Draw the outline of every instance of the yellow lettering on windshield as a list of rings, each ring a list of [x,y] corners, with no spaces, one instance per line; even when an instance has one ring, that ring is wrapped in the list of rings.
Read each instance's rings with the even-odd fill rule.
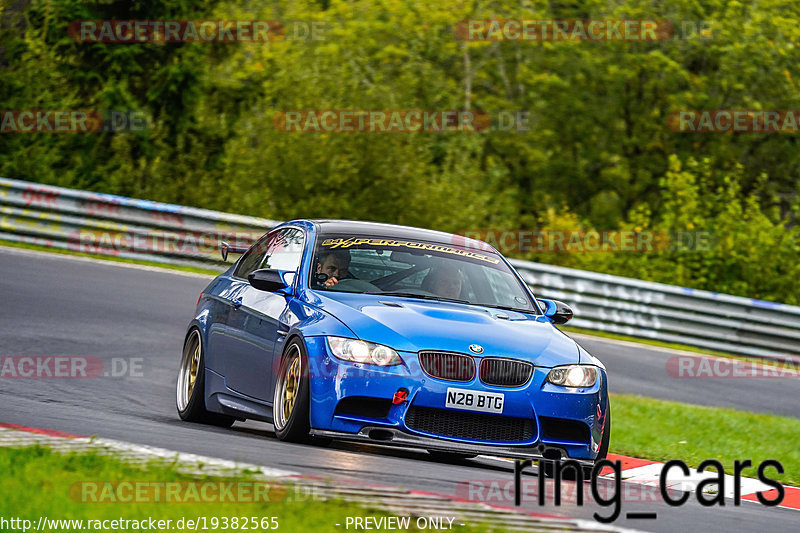
[[[322,246],[333,248],[341,248],[346,249],[351,247],[364,245],[378,247],[404,247],[414,249],[421,249],[460,256],[487,262],[495,265],[501,261],[497,258],[477,253],[450,247],[438,244],[408,241],[382,239],[374,238],[359,238],[351,237],[349,238],[342,238],[326,239],[322,242]]]

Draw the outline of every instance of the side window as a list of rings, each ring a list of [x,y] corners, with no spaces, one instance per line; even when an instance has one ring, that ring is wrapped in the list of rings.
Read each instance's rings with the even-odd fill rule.
[[[258,268],[265,269],[274,269],[288,271],[298,271],[301,262],[305,239],[303,231],[295,228],[285,228],[276,234],[267,244],[266,253]]]
[[[249,274],[258,268],[262,261],[267,247],[270,240],[274,239],[276,234],[267,234],[254,244],[241,258],[234,272],[234,277],[242,278],[246,279]]]

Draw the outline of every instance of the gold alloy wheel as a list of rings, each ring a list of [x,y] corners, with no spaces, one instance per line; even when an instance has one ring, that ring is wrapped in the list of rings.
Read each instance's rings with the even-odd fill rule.
[[[200,348],[199,344],[197,344],[193,353],[190,364],[188,384],[187,393],[187,398],[191,398],[192,392],[194,388],[197,378],[198,369],[200,356]]]
[[[297,346],[293,345],[286,356],[286,361],[284,365],[284,370],[276,387],[275,392],[274,426],[278,429],[283,429],[286,425],[292,414],[294,407],[297,402],[301,380],[301,359],[299,350]]]
[[[186,343],[177,382],[177,404],[180,411],[186,410],[198,380],[201,352],[201,343],[199,333],[195,329],[192,333]]]

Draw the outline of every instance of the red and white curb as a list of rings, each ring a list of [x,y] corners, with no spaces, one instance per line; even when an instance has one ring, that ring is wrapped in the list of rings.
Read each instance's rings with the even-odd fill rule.
[[[301,495],[310,495],[313,501],[342,500],[385,512],[413,516],[455,518],[455,524],[464,525],[484,524],[494,529],[537,531],[606,532],[630,532],[634,530],[605,525],[591,520],[575,519],[549,514],[536,513],[527,510],[453,498],[447,495],[407,490],[402,488],[342,482],[264,466],[174,451],[166,449],[95,437],[84,437],[57,431],[0,423],[0,447],[44,446],[63,453],[76,452],[92,452],[111,455],[125,462],[144,465],[160,464],[167,465],[182,473],[193,475],[228,477],[246,473],[250,480],[283,480]]]
[[[650,486],[659,486],[660,478],[664,464],[652,461],[613,454],[609,454],[608,459],[614,461],[621,461],[622,479],[627,482]],[[700,473],[690,468],[690,476],[685,476],[678,467],[669,470],[666,484],[669,489],[687,492],[695,492],[701,481],[708,479],[715,479],[719,476],[713,469]],[[741,477],[739,481],[742,500],[759,503],[756,493],[761,492],[763,497],[773,500],[777,497],[777,490],[753,478]],[[784,486],[785,495],[782,503],[778,507],[800,510],[800,487]],[[733,499],[736,486],[736,477],[725,474],[724,479],[724,486],[723,491],[726,498]],[[717,488],[717,484],[710,484],[704,492],[712,495]],[[606,468],[603,473],[611,470]]]

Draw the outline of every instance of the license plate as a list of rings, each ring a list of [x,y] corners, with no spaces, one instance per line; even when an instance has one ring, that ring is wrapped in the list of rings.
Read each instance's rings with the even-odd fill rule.
[[[449,408],[494,413],[502,413],[504,401],[504,393],[481,392],[465,389],[447,387],[446,407]]]

